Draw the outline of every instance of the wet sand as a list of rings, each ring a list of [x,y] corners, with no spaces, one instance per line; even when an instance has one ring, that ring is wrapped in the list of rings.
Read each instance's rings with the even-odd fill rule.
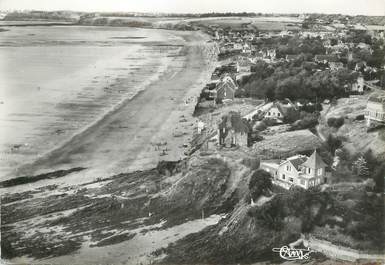
[[[216,49],[213,43],[207,43],[208,37],[199,32],[177,32],[185,41],[178,55],[174,56],[168,68],[160,77],[131,99],[124,101],[114,110],[93,125],[64,144],[31,164],[19,168],[14,175],[30,175],[80,166],[87,167],[86,171],[68,177],[68,181],[73,185],[75,180],[81,182],[89,180],[89,178],[106,177],[119,173],[148,168],[155,166],[159,160],[178,160],[183,158],[185,149],[182,145],[188,142],[196,125],[196,121],[191,117],[195,104],[194,98],[199,95],[201,89],[209,78],[215,64],[215,53]]]

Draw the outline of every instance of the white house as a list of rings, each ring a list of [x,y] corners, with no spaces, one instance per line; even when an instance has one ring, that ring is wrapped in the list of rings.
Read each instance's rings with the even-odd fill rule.
[[[251,48],[249,44],[245,43],[242,48],[242,53],[247,55],[251,55],[252,52]]]
[[[351,89],[351,91],[361,93],[363,93],[364,89],[364,78],[361,76],[358,77],[356,82],[352,84]]]
[[[251,72],[251,68],[254,64],[247,58],[243,58],[245,57],[241,58],[237,61],[236,68],[238,73],[249,73]]]
[[[267,110],[265,116],[264,116],[265,118],[278,119],[282,119],[284,116],[284,114],[282,110],[280,109],[278,104],[273,104],[270,109]]]
[[[205,130],[205,123],[202,121],[198,121],[197,124],[197,128],[199,135],[203,130],[204,128]]]
[[[320,184],[327,183],[330,174],[326,172],[326,164],[315,150],[312,155],[309,157],[301,155],[292,156],[282,161],[261,161],[260,168],[268,172],[272,175],[274,183],[288,189],[292,186],[299,186],[305,189],[320,185]]]
[[[385,122],[385,94],[383,93],[381,94],[374,94],[370,96],[368,100],[367,105],[365,112],[365,117],[367,122],[367,126],[371,126],[372,123],[376,124],[377,123],[384,124]]]
[[[276,101],[265,111],[264,118],[273,119],[283,122],[284,118],[289,116],[293,117],[293,118],[297,116],[298,112],[294,104],[290,102],[287,102],[286,104],[282,102]]]

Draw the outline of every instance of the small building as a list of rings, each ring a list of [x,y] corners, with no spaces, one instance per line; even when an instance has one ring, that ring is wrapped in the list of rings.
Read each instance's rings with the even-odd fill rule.
[[[206,127],[204,122],[202,121],[198,121],[197,124],[197,129],[199,135],[205,128]]]
[[[288,62],[296,60],[301,57],[299,56],[301,55],[293,54],[295,55],[289,54],[287,56],[286,54],[285,60]]]
[[[299,117],[299,114],[295,106],[295,105],[290,102],[284,103],[286,102],[281,102],[277,101],[272,104],[270,108],[268,108],[265,112],[264,118],[273,119],[275,119],[280,122],[283,122],[285,118],[290,118],[295,120],[298,115]]]
[[[366,50],[370,50],[371,48],[371,46],[369,44],[363,43],[362,42],[358,44],[357,45],[356,47],[360,49]]]
[[[276,58],[276,50],[274,49],[268,49],[267,52],[267,57],[272,60],[275,60]]]
[[[280,37],[285,37],[294,35],[293,34],[293,32],[291,31],[284,30],[282,31],[278,34]]]
[[[243,42],[241,41],[243,40],[239,41],[235,43],[234,44],[233,51],[240,52],[242,51],[243,47],[242,43],[239,42]]]
[[[385,39],[385,26],[379,25],[367,25],[368,34],[371,35],[372,38],[379,39]]]
[[[233,100],[235,95],[235,92],[238,88],[233,79],[229,76],[225,76],[217,83],[216,88],[215,99],[216,103],[221,103],[227,100]]]
[[[337,56],[333,55],[317,55],[314,57],[314,61],[317,63],[328,64],[330,62],[337,62],[339,61]]]
[[[247,73],[251,72],[251,68],[254,64],[247,58],[242,58],[237,61],[236,69],[237,68],[237,73]]]
[[[344,67],[343,63],[342,62],[334,61],[333,62],[329,62],[329,66],[332,71],[336,71],[340,69],[343,69]]]
[[[250,45],[246,43],[245,43],[242,48],[242,53],[246,55],[251,55],[252,51]]]
[[[263,60],[265,58],[266,54],[261,50],[255,53],[255,57],[254,57],[253,61]]]
[[[260,168],[270,173],[273,178],[273,183],[277,184],[283,187],[288,189],[293,186],[298,186],[306,189],[320,185],[327,182],[330,175],[326,171],[327,165],[315,150],[312,155],[309,157],[302,155],[296,155],[288,158],[279,162],[270,160],[268,161],[261,161]]]
[[[375,93],[370,96],[368,100],[367,105],[365,112],[365,118],[367,122],[367,126],[369,127],[373,124],[385,124],[385,93]]]
[[[361,61],[357,63],[356,62],[355,69],[353,69],[357,72],[362,71],[367,67],[367,63],[365,61]]]
[[[284,118],[284,114],[281,108],[279,103],[274,103],[271,107],[271,108],[267,110],[264,116],[266,118],[274,119],[278,119],[280,120]]]
[[[361,93],[365,92],[364,91],[364,79],[362,75],[358,76],[358,77],[356,82],[352,84],[351,89],[352,92]]]
[[[235,112],[231,112],[227,115],[223,116],[221,121],[218,125],[218,142],[220,146],[228,147],[239,146],[245,147],[249,146],[249,141],[251,130],[249,125],[246,120],[242,119],[239,113]]]

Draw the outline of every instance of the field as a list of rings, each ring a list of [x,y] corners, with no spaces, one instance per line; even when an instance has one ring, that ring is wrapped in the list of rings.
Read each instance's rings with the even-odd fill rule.
[[[310,151],[320,147],[322,143],[320,139],[315,135],[308,130],[297,130],[299,131],[284,132],[271,135],[265,135],[263,140],[254,144],[253,149],[259,154],[263,156],[268,159],[283,157],[287,157],[293,155]]]
[[[242,29],[246,28],[251,29],[256,29],[264,31],[271,31],[292,30],[296,30],[300,29],[302,21],[296,18],[290,17],[257,17],[253,18],[233,17],[225,17],[223,18],[216,18],[196,20],[192,22],[194,25],[203,26],[219,26],[223,28],[229,27],[233,29]]]

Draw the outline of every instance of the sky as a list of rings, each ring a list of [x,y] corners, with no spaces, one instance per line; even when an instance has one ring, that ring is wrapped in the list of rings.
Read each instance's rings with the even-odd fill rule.
[[[147,12],[187,13],[224,12],[250,12],[273,13],[337,13],[353,15],[374,15],[385,16],[385,0],[0,0],[0,10],[64,10],[87,11],[91,12],[96,11]]]

